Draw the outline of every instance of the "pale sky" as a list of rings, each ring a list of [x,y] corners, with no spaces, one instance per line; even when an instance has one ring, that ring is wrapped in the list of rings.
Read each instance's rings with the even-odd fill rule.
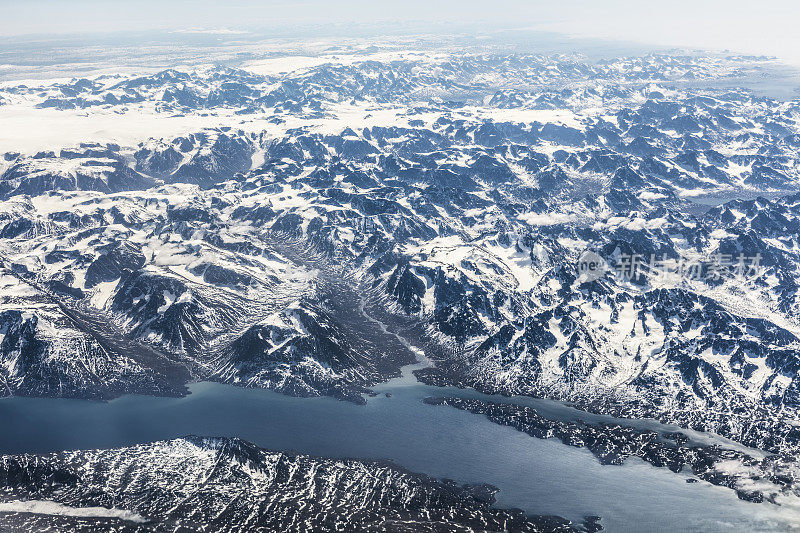
[[[570,35],[640,42],[644,44],[691,47],[775,55],[800,65],[800,1],[772,0],[751,1],[681,0],[640,1],[622,0],[442,0],[407,0],[400,2],[353,0],[338,1],[308,0],[289,2],[282,0],[193,0],[0,0],[0,36],[155,30],[217,29],[244,30],[267,26],[349,22],[426,21],[441,23],[485,22],[489,24],[550,30]]]

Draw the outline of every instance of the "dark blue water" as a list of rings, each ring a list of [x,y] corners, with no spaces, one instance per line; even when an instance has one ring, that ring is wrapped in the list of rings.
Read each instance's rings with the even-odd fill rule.
[[[447,407],[425,405],[420,400],[426,396],[447,394],[474,395],[478,394],[427,387],[415,382],[406,371],[405,376],[375,388],[382,394],[362,406],[327,398],[307,399],[293,398],[267,391],[245,389],[204,382],[191,385],[191,395],[182,399],[128,396],[106,403],[77,400],[14,398],[0,400],[0,449],[3,453],[44,452],[65,449],[114,447],[186,435],[238,436],[273,450],[289,450],[321,456],[390,459],[411,470],[465,482],[487,482],[499,487],[498,505],[520,507],[535,514],[557,514],[577,521],[587,514],[600,515],[607,531],[765,531],[788,530],[792,522],[800,523],[800,515],[771,504],[755,504],[738,500],[733,491],[705,483],[686,484],[685,477],[634,459],[621,466],[602,466],[588,450],[566,446],[555,440],[541,440],[490,422],[486,418]],[[551,415],[570,416],[571,409],[553,403],[544,405]]]

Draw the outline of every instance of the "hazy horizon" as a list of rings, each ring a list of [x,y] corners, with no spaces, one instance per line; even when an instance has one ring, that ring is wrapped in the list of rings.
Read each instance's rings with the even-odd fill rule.
[[[414,0],[401,4],[350,0],[333,4],[316,0],[300,2],[236,0],[219,6],[209,0],[190,2],[183,0],[164,1],[140,0],[122,4],[93,0],[35,0],[24,3],[0,0],[4,16],[0,24],[0,37],[56,36],[124,32],[159,31],[184,32],[202,35],[243,35],[270,27],[287,28],[312,25],[431,23],[446,32],[448,27],[466,24],[481,24],[487,27],[547,31],[575,37],[637,42],[646,45],[700,48],[710,50],[729,50],[742,53],[775,55],[792,64],[800,64],[800,42],[795,27],[800,18],[800,5],[783,1],[763,1],[757,10],[749,2],[692,2],[680,0],[665,8],[661,3],[614,0],[600,4],[583,0],[569,0],[558,5],[543,1],[499,0],[491,3],[447,0],[436,4]]]

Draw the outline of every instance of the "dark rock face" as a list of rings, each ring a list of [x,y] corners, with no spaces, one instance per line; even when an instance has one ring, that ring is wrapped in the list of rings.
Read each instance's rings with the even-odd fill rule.
[[[250,170],[253,150],[251,142],[247,139],[219,133],[214,140],[204,138],[204,144],[188,161],[184,163],[165,179],[170,182],[185,183],[194,183],[204,187],[209,187],[220,181],[233,178],[236,174]]]
[[[28,219],[22,217],[7,223],[0,231],[0,238],[12,239],[19,237],[24,234],[31,231],[33,228],[33,223]]]
[[[50,191],[71,191],[80,190],[110,193],[124,191],[145,189],[156,184],[153,179],[130,168],[118,151],[118,147],[110,145],[102,146],[84,146],[78,150],[62,151],[59,157],[53,154],[37,158],[19,159],[0,175],[0,197],[7,197],[25,194],[35,196]]]
[[[235,314],[234,310],[215,304],[193,294],[186,283],[174,278],[152,274],[141,270],[127,271],[121,280],[110,304],[111,311],[128,316],[134,336],[148,338],[171,350],[190,353],[196,353],[203,345],[209,328],[216,323],[219,327],[233,321]]]
[[[111,356],[98,340],[62,322],[52,323],[48,314],[41,320],[37,314],[21,312],[17,310],[0,311],[0,385],[0,397],[12,395],[106,399],[126,393],[137,392],[148,394],[174,394],[174,389],[164,381],[162,377],[125,356]],[[52,337],[53,325],[58,328],[59,337]]]
[[[162,143],[154,143],[148,146],[142,146],[134,155],[136,162],[136,170],[157,177],[162,178],[171,174],[177,169],[183,158],[180,148],[180,141],[177,140],[170,144]]]
[[[493,509],[495,488],[483,485],[460,486],[450,481],[442,482],[383,463],[322,459],[278,452],[270,452],[236,439],[188,437],[180,439],[120,449],[57,453],[43,456],[0,456],[0,502],[23,500],[45,500],[72,507],[97,507],[128,511],[123,518],[74,518],[65,516],[0,513],[1,522],[15,528],[68,528],[73,531],[97,531],[109,526],[130,531],[189,531],[228,530],[307,532],[311,531],[338,531],[345,526],[360,531],[476,531],[562,532],[579,531],[565,519],[548,516],[527,516],[519,510]]]
[[[406,312],[411,313],[417,313],[421,311],[421,299],[424,297],[426,290],[425,282],[411,272],[407,263],[397,267],[389,279],[387,285],[387,291],[394,296]]]
[[[113,281],[119,279],[125,271],[135,271],[140,269],[145,264],[145,257],[133,246],[128,243],[123,242],[116,243],[108,250],[102,253],[88,267],[86,273],[85,288],[91,288],[100,283]]]
[[[303,303],[297,307],[285,310],[265,323],[254,325],[233,341],[226,349],[226,357],[236,373],[236,381],[257,382],[265,387],[296,396],[310,396],[327,395],[364,403],[364,399],[360,395],[368,390],[356,375],[361,369],[369,373],[370,369],[361,367],[369,356],[350,344],[348,335],[326,310]]]

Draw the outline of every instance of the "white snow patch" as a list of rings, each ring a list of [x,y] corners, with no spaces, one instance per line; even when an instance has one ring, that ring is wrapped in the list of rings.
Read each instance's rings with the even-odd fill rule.
[[[546,226],[565,223],[575,222],[578,218],[574,215],[562,213],[549,213],[545,214],[531,213],[527,213],[518,215],[518,219],[532,226]]]
[[[119,509],[109,509],[102,507],[71,507],[54,502],[41,500],[30,500],[26,501],[22,501],[0,502],[0,512],[11,513],[27,513],[47,515],[78,517],[89,517],[116,518],[132,522],[143,523],[147,522],[147,519],[137,513],[131,511]]]
[[[165,303],[157,309],[157,313],[162,314],[171,307],[171,306],[175,301],[175,295],[167,290],[163,290],[163,296]]]
[[[91,302],[92,306],[99,309],[103,309],[114,292],[119,282],[119,279],[112,281],[98,283],[95,287],[95,291],[91,298]]]

